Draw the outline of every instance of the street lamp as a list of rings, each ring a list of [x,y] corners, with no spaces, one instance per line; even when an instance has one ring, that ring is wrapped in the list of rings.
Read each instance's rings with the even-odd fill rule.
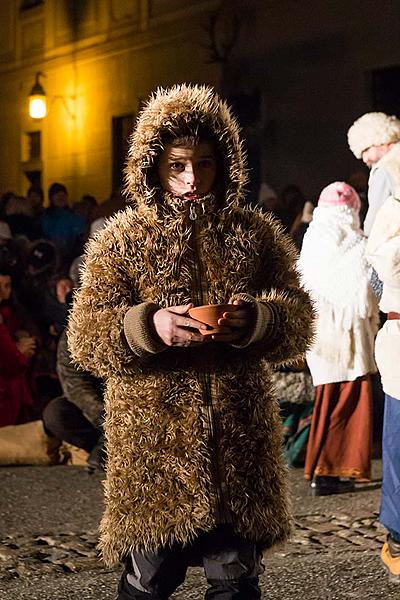
[[[29,116],[34,119],[41,119],[47,116],[47,108],[46,95],[44,89],[39,81],[39,77],[44,75],[40,72],[37,72],[35,76],[35,83],[32,88],[28,97],[29,101]]]

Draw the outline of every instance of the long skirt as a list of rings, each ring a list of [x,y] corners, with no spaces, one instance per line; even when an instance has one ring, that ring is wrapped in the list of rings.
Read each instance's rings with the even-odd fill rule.
[[[383,474],[381,501],[380,520],[385,527],[400,534],[400,400],[392,397],[386,394],[385,399],[384,418],[382,448]]]
[[[304,473],[305,479],[310,480],[315,476],[337,476],[353,478],[359,481],[366,481],[370,480],[371,464],[372,426],[372,388],[370,376],[366,375],[355,380],[321,385],[316,387],[316,397],[307,449]]]

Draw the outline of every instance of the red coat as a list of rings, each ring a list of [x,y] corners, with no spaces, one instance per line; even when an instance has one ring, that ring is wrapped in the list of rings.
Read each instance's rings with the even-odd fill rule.
[[[18,327],[18,321],[9,306],[0,307],[0,427],[17,424],[26,421],[30,406],[32,406],[33,402],[26,375],[29,359],[19,351],[13,337]]]

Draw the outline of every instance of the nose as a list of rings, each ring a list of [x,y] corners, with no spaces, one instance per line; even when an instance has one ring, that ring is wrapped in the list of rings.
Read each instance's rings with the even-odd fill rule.
[[[186,167],[185,172],[185,183],[190,186],[193,187],[195,186],[196,180],[197,179],[195,171],[193,165],[189,163]]]

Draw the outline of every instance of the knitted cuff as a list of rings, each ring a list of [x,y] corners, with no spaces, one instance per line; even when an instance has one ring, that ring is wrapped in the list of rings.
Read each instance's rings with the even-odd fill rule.
[[[165,345],[157,341],[151,336],[148,324],[148,320],[149,314],[159,309],[159,306],[150,302],[144,302],[129,309],[125,315],[124,320],[124,332],[127,343],[136,356],[141,357],[151,354],[155,354],[166,349]]]
[[[242,300],[251,304],[254,311],[254,320],[253,327],[250,333],[245,339],[238,343],[230,345],[239,348],[245,348],[254,343],[259,342],[267,338],[274,339],[279,323],[279,317],[278,312],[272,303],[268,302],[261,302],[256,300],[252,295],[241,293],[234,295],[233,300]]]

